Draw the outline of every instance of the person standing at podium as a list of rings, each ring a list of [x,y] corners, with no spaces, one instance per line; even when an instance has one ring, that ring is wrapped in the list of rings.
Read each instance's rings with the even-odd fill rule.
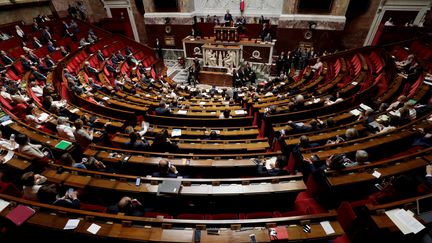
[[[233,21],[233,18],[229,11],[230,10],[227,10],[225,16],[224,15],[225,26],[230,26],[232,21]]]

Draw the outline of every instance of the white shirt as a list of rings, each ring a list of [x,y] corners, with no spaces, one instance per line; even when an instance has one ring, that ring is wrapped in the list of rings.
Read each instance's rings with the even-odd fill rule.
[[[75,137],[74,134],[75,128],[70,126],[66,124],[60,124],[62,125],[57,125],[56,129],[57,129],[59,136],[59,137],[64,138],[71,141],[75,141]]]

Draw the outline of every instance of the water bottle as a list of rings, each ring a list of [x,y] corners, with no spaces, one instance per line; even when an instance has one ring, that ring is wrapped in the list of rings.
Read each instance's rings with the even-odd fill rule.
[[[10,137],[10,145],[12,150],[15,149],[16,144],[15,141],[15,134],[11,134]]]

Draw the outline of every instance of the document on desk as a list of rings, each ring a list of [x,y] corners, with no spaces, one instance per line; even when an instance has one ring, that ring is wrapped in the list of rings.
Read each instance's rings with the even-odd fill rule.
[[[45,121],[49,118],[49,114],[45,113],[41,113],[38,118],[40,122],[41,121]]]
[[[10,203],[10,202],[0,199],[0,212],[2,212]]]
[[[182,115],[186,115],[187,114],[187,110],[179,110],[178,109],[177,114]]]
[[[320,222],[320,223],[324,230],[326,234],[327,235],[335,233],[335,231],[331,225],[329,221],[324,221]]]
[[[80,221],[79,219],[69,219],[64,227],[64,230],[68,230],[75,229],[78,225]]]
[[[89,232],[93,234],[96,234],[99,230],[99,229],[102,227],[98,225],[93,223],[87,230]]]
[[[403,209],[395,209],[393,210],[387,211],[386,214],[401,231],[404,234],[414,233],[415,234],[419,232],[425,228],[426,227],[422,224],[405,210]]]
[[[3,158],[3,163],[6,163],[12,159],[14,155],[14,151],[10,150],[9,149],[7,153]]]

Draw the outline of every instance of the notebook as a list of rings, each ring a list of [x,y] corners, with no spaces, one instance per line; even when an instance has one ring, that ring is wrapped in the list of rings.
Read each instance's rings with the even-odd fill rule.
[[[72,144],[73,143],[63,140],[62,140],[57,144],[56,143],[55,148],[59,149],[64,150],[68,149]]]
[[[425,196],[427,197],[422,197],[417,199],[417,213],[424,223],[428,223],[432,222],[432,196]]]
[[[270,236],[271,240],[279,240],[288,239],[288,234],[287,227],[285,226],[277,226],[276,228],[272,228],[270,232]]]
[[[181,181],[177,180],[164,180],[160,185],[159,183],[157,194],[178,194],[180,190],[181,185]]]
[[[35,214],[35,210],[27,206],[22,205],[18,205],[18,206],[9,212],[6,216],[6,217],[18,226],[19,226],[23,223],[29,218],[33,215]]]

